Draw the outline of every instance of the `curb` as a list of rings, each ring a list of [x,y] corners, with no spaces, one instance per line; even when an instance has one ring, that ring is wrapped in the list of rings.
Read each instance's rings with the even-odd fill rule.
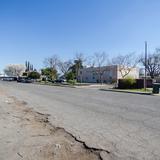
[[[31,83],[33,84],[40,85],[44,85],[54,87],[54,86],[59,87],[64,87],[73,88],[77,88],[74,86],[64,85],[60,85],[56,84],[58,85],[54,84],[48,84],[36,83]]]
[[[121,90],[107,89],[100,89],[100,91],[107,91],[114,92],[127,93],[133,94],[146,95],[155,95],[151,93],[139,92],[125,91]]]

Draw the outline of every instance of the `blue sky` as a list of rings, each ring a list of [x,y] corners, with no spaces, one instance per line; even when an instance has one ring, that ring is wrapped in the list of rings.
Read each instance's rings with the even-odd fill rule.
[[[91,55],[95,52],[99,52],[104,51],[112,56],[119,54],[119,53],[124,54],[130,52],[135,52],[138,54],[142,53],[144,48],[144,41],[147,40],[149,44],[149,49],[151,52],[155,48],[160,46],[160,1],[158,0],[0,0],[0,71],[2,71],[6,64],[19,63],[23,64],[27,60],[31,61],[35,67],[39,68],[43,67],[43,62],[44,58],[55,54],[59,55],[63,59],[72,58],[76,52],[81,52],[87,55]]]

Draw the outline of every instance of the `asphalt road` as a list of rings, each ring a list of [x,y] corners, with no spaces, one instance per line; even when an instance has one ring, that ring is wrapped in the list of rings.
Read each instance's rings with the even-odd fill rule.
[[[64,128],[91,147],[101,148],[108,151],[113,155],[112,159],[135,160],[160,160],[160,96],[140,95],[121,93],[108,92],[97,90],[99,89],[75,88],[54,87],[38,85],[4,82],[0,82],[0,91],[5,90],[8,94],[16,97],[20,100],[26,101],[30,107],[33,107],[37,111],[50,114],[50,120],[53,124]]]

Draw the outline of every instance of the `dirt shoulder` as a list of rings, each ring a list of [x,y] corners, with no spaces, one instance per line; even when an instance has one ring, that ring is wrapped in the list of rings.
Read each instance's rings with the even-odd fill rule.
[[[63,128],[58,128],[53,126],[48,120],[49,115],[39,113],[30,108],[26,102],[20,101],[13,97],[7,97],[2,91],[0,94],[1,99],[0,100],[0,160],[17,160],[21,159],[30,160],[73,160],[97,160],[101,159],[102,151],[94,149],[89,148],[82,142],[78,142],[71,134],[66,132]]]

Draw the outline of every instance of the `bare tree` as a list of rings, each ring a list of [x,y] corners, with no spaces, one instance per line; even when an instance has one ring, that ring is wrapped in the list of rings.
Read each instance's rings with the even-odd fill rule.
[[[59,62],[58,66],[61,72],[65,75],[68,73],[70,68],[73,64],[71,60],[70,60],[63,62],[64,61],[59,61]]]
[[[131,72],[133,68],[135,68],[138,63],[138,61],[135,57],[135,53],[128,53],[130,54],[123,55],[119,55],[116,57],[112,59],[112,64],[114,65],[118,65],[120,74],[121,74],[122,78],[124,78]]]
[[[58,56],[57,55],[53,55],[53,56],[46,58],[44,61],[45,66],[53,69],[57,69],[59,62],[60,61]]]
[[[99,67],[105,65],[107,58],[107,56],[105,52],[99,53],[100,52],[96,52],[94,55],[94,64]]]
[[[98,74],[99,79],[99,83],[100,81],[102,84],[103,80],[103,75],[105,71],[105,69],[101,67],[108,65],[107,64],[107,56],[105,52],[99,53],[100,52],[96,52],[93,57],[93,59],[92,66],[95,67],[93,66],[97,67],[96,74]]]
[[[147,58],[147,62],[145,62],[145,58],[143,56],[140,58],[140,62],[145,66],[146,64],[146,69],[147,73],[151,76],[152,79],[157,76],[160,76],[160,49],[156,49],[156,50],[153,54],[149,54]]]
[[[94,67],[95,65],[95,61],[94,56],[88,56],[86,62],[86,66],[89,67]]]
[[[26,70],[25,65],[19,64],[9,64],[11,65],[6,66],[4,70],[4,73],[9,76],[20,76],[24,71],[25,73],[25,68]]]
[[[86,60],[86,58],[83,53],[76,53],[74,60],[78,60],[82,61],[83,64]]]

